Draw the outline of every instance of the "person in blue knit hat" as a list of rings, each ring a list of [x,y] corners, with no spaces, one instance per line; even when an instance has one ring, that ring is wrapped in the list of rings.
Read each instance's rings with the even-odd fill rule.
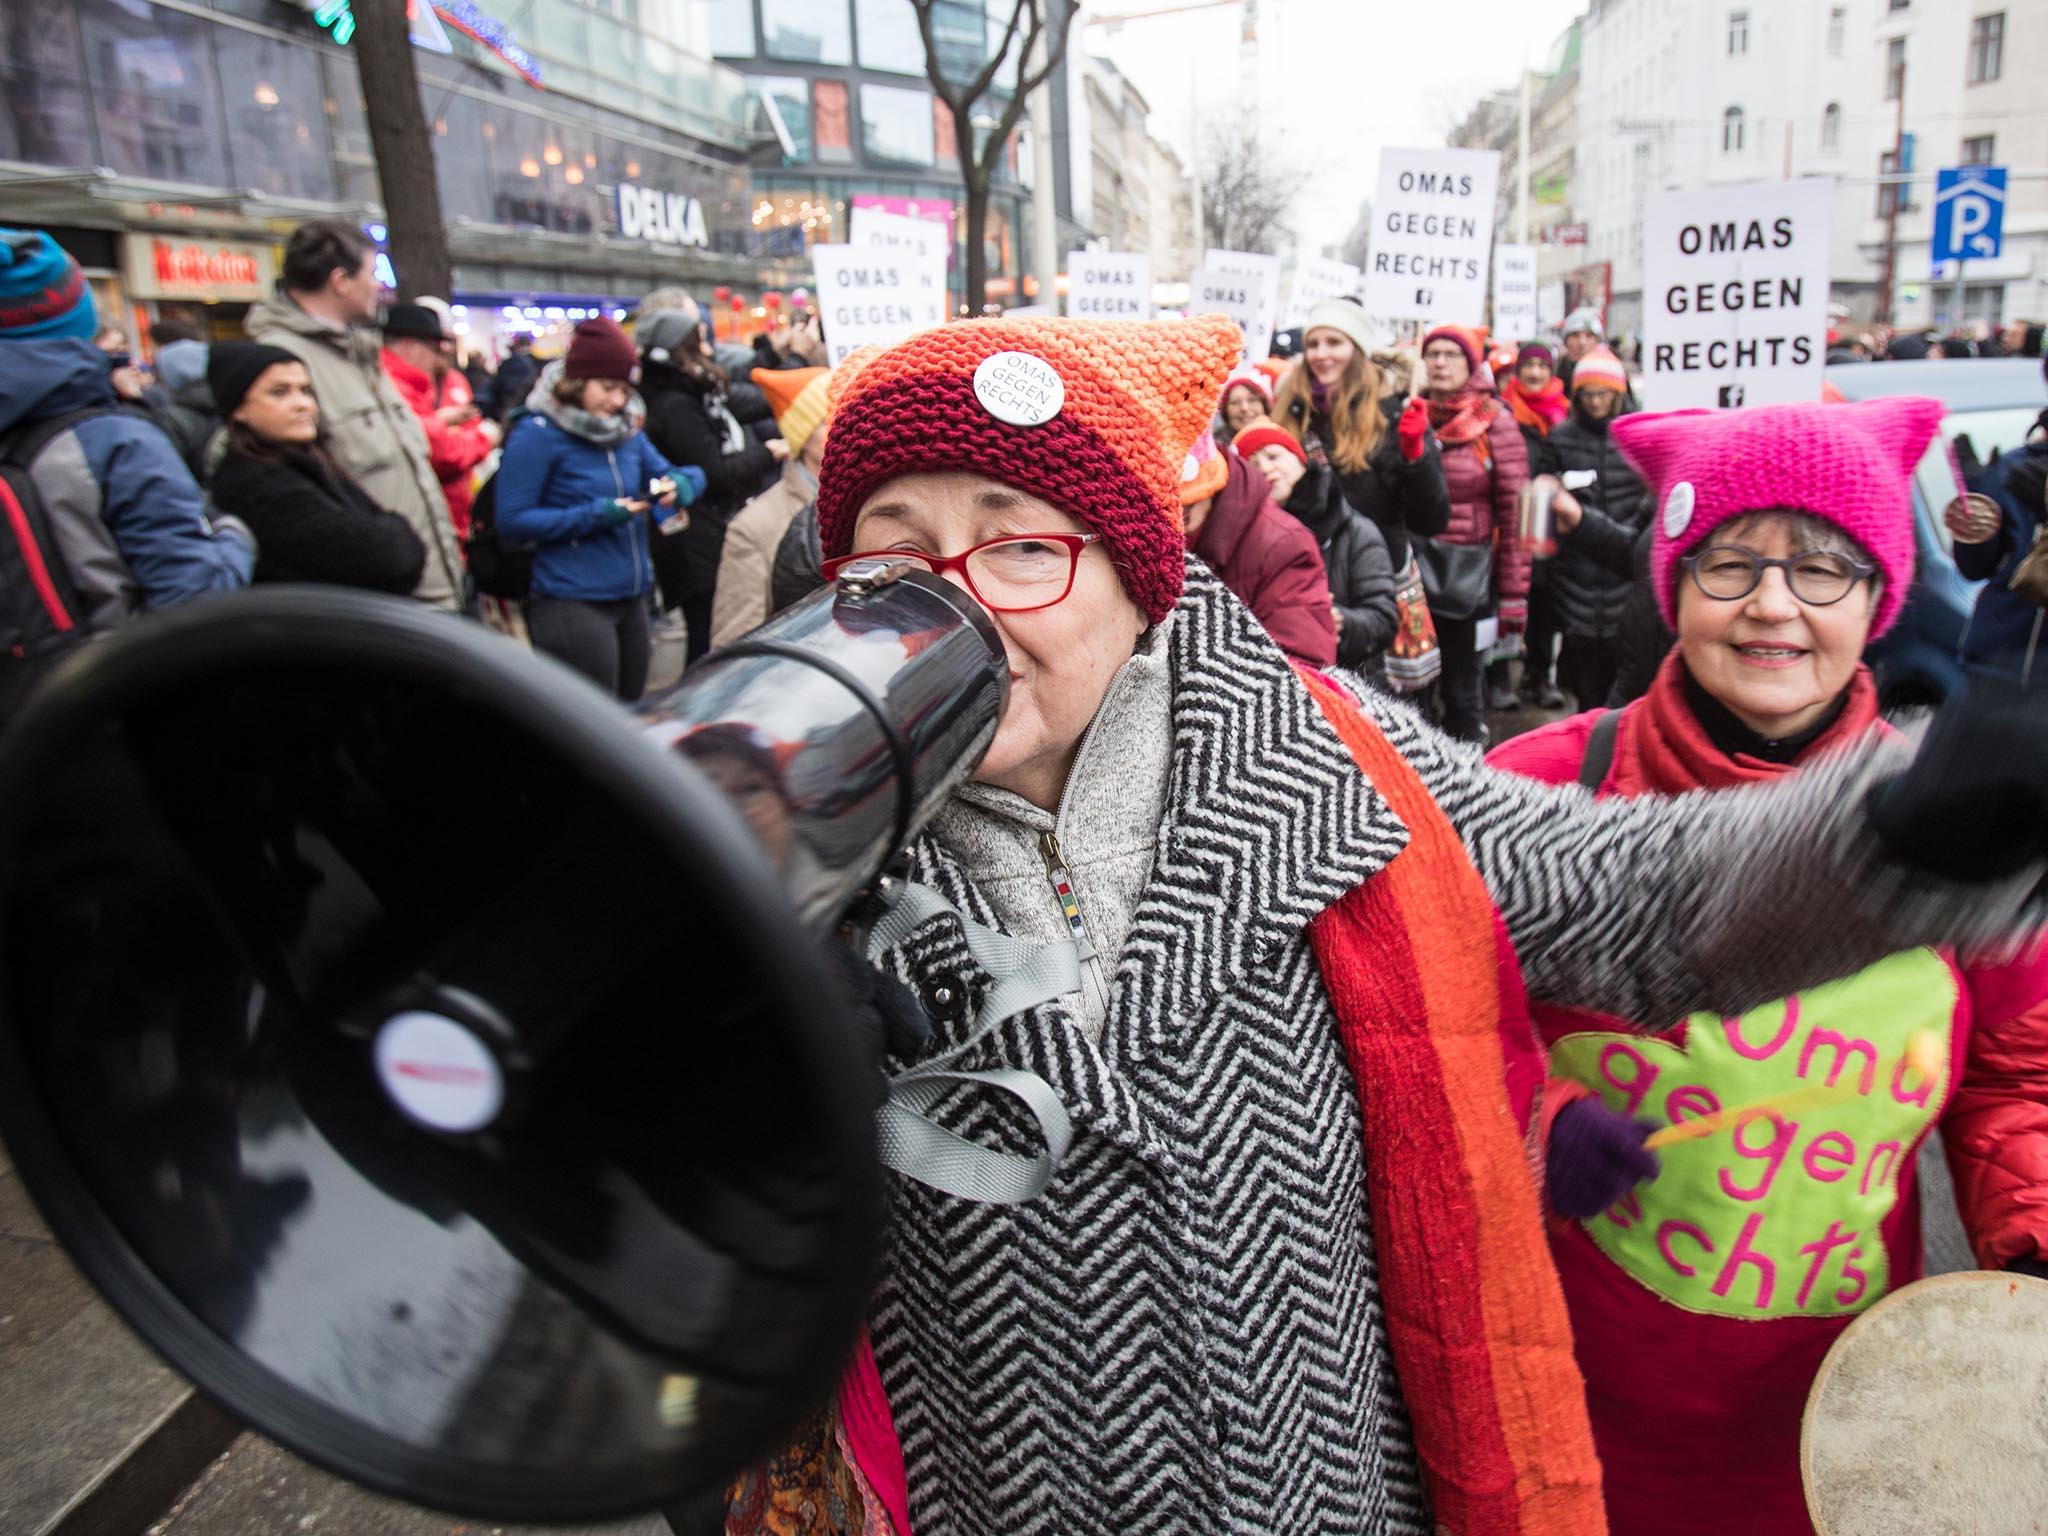
[[[47,666],[88,637],[117,627],[136,613],[243,586],[254,568],[255,545],[246,528],[230,519],[210,520],[203,495],[173,444],[151,420],[118,405],[104,354],[92,345],[98,319],[91,292],[77,263],[46,232],[0,227],[0,462],[23,475],[53,528],[50,580],[43,584],[42,646],[0,663],[0,725]]]

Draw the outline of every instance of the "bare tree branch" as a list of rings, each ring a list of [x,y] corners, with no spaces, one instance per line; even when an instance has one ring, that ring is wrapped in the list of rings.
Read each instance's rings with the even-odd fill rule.
[[[1313,172],[1289,162],[1254,131],[1248,133],[1236,122],[1216,122],[1206,135],[1199,158],[1206,242],[1221,249],[1269,253],[1293,233],[1292,217]]]

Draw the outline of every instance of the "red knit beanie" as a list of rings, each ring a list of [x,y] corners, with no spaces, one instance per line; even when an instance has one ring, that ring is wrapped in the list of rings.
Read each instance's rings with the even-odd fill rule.
[[[638,357],[634,344],[617,323],[607,317],[597,317],[578,322],[565,356],[563,376],[566,380],[608,380],[631,381],[637,374]]]
[[[1264,447],[1277,446],[1285,448],[1306,465],[1307,457],[1303,446],[1288,432],[1271,421],[1262,420],[1247,427],[1233,439],[1232,448],[1242,458],[1247,459]]]
[[[1229,319],[1212,316],[1176,323],[1052,320],[955,322],[920,334],[870,357],[850,356],[833,375],[838,402],[821,472],[817,504],[820,541],[826,559],[850,553],[856,516],[876,490],[902,475],[952,471],[980,474],[1042,498],[1102,536],[1127,593],[1153,624],[1170,612],[1182,589],[1184,540],[1179,482],[1190,445],[1208,429],[1218,389],[1242,349],[1241,334]]]

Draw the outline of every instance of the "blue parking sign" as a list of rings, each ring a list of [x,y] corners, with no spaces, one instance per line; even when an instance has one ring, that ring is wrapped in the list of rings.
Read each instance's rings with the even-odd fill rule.
[[[2002,251],[2002,225],[2007,182],[2006,167],[1969,165],[1938,170],[1930,258],[1934,261],[1993,259]]]

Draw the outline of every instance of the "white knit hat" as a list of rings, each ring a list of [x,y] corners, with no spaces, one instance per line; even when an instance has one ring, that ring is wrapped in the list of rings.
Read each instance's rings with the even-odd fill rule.
[[[1319,328],[1334,330],[1347,337],[1361,353],[1369,353],[1374,343],[1370,323],[1363,309],[1357,304],[1344,299],[1327,299],[1312,306],[1303,329],[1304,342],[1309,332]]]

